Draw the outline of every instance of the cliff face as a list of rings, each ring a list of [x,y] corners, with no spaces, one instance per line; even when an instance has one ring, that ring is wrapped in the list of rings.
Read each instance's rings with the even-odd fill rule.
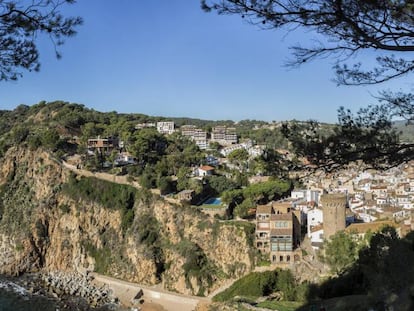
[[[103,202],[89,193],[94,191],[98,194],[101,186],[112,187],[108,183],[101,185],[102,181],[96,181],[93,187],[81,196],[77,195],[76,186],[72,185],[72,192],[67,190],[71,179],[76,185],[76,179],[45,151],[33,151],[23,148],[10,148],[5,156],[0,159],[0,253],[0,274],[18,274],[26,272],[42,270],[47,271],[59,270],[68,271],[88,269],[138,283],[154,284],[162,281],[165,288],[182,293],[195,294],[206,294],[220,284],[226,278],[245,274],[252,266],[253,257],[250,252],[249,235],[251,228],[248,224],[225,223],[210,219],[194,209],[172,205],[141,190],[132,189],[137,192],[127,200],[129,207],[119,206],[118,201]],[[119,186],[114,193],[133,191]]]

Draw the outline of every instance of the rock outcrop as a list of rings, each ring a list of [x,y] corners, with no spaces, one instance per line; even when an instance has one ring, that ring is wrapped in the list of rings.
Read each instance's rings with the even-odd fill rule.
[[[165,288],[181,293],[205,295],[220,285],[224,279],[243,275],[251,270],[254,260],[249,243],[250,224],[226,222],[211,219],[194,209],[171,204],[143,190],[138,190],[130,207],[126,208],[103,203],[92,196],[84,198],[65,191],[70,180],[76,178],[45,150],[32,151],[27,148],[14,147],[9,149],[4,157],[0,159],[0,253],[0,274],[16,275],[34,271],[77,271],[92,270],[130,281],[146,284],[153,284],[162,282]]]

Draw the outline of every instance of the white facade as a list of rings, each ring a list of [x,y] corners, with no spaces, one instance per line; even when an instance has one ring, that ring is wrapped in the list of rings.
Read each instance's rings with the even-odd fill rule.
[[[198,140],[194,140],[194,142],[201,150],[205,150],[209,147],[209,143],[208,143],[207,139],[201,140],[202,139]]]
[[[295,190],[291,192],[291,198],[294,199],[305,199],[307,203],[308,202],[314,202],[317,204],[319,204],[319,191],[311,190]]]
[[[313,227],[317,227],[323,224],[323,213],[322,209],[314,208],[316,209],[309,210],[307,213],[307,231],[309,238],[311,235],[312,229]]]
[[[307,190],[293,190],[291,193],[291,198],[294,199],[303,199],[305,196],[305,191]]]
[[[319,228],[309,233],[308,234],[308,235],[310,239],[312,248],[316,250],[317,249],[319,249],[319,245],[323,243],[324,241],[324,232],[323,228]]]
[[[174,127],[175,125],[173,121],[165,121],[163,122],[157,122],[157,131],[162,134],[172,134],[174,131]]]

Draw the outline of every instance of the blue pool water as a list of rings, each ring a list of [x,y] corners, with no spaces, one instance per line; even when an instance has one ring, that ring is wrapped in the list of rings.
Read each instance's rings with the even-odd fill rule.
[[[220,198],[210,198],[203,203],[205,205],[221,205],[222,203]]]

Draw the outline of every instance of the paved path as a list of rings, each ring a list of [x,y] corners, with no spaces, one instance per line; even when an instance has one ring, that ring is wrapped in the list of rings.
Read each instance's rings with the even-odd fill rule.
[[[156,286],[147,286],[124,281],[110,277],[94,273],[91,274],[98,283],[106,284],[120,300],[122,304],[128,307],[131,306],[131,301],[141,289],[143,292],[143,298],[145,302],[160,304],[165,310],[172,311],[190,311],[195,310],[196,306],[201,302],[207,303],[211,300],[208,298],[185,295],[169,292]]]

